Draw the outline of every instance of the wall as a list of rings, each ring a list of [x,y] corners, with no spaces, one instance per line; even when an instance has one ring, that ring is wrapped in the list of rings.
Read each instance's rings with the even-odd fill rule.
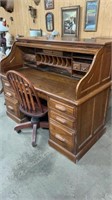
[[[29,34],[29,30],[30,28],[34,28],[38,29],[40,28],[45,32],[46,32],[45,15],[47,12],[53,12],[54,16],[54,28],[61,33],[61,7],[65,7],[77,5],[80,5],[81,8],[80,13],[80,27],[79,31],[80,33],[80,37],[84,38],[85,37],[112,37],[112,25],[111,27],[112,19],[112,0],[100,0],[100,5],[97,30],[96,32],[86,32],[82,29],[84,29],[84,20],[85,8],[85,4],[86,0],[54,0],[55,8],[51,10],[45,10],[44,7],[44,0],[41,0],[40,4],[37,7],[36,4],[32,1],[34,0],[14,0],[14,11],[13,13],[9,13],[4,10],[4,8],[0,7],[0,17],[2,17],[6,19],[10,29],[10,32],[14,35],[20,34],[26,36],[30,35]],[[37,18],[35,23],[33,23],[33,21],[28,10],[28,5],[32,6],[37,9]],[[10,17],[11,17],[15,18],[13,22],[11,22]]]

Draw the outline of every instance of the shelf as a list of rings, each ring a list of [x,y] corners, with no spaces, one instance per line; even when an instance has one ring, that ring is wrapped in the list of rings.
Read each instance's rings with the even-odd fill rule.
[[[44,51],[44,54],[43,52],[39,52],[33,55],[32,54],[30,55],[29,53],[25,55],[23,55],[24,65],[35,68],[41,67],[42,69],[44,66],[48,66],[53,69],[53,68],[57,69],[64,70],[71,76],[75,74],[75,76],[81,77],[85,75],[85,74],[89,69],[91,63],[89,62],[93,60],[91,60],[87,61],[83,56],[81,58],[78,53],[77,56],[79,57],[72,57],[72,54],[71,57],[61,56],[62,54],[63,56],[63,52],[60,53],[56,55],[52,55],[54,53],[51,51]],[[51,54],[49,53],[52,52],[51,55],[48,55],[47,53]],[[85,59],[82,59],[83,58]]]

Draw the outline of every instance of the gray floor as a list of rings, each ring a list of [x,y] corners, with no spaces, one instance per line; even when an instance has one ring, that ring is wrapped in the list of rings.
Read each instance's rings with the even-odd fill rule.
[[[107,121],[107,129],[106,133],[87,153],[76,165],[70,161],[65,157],[56,151],[48,145],[48,138],[49,132],[45,130],[40,129],[38,136],[38,145],[36,148],[32,148],[30,144],[31,138],[30,130],[24,134],[19,134],[15,133],[13,129],[16,123],[6,116],[4,102],[4,98],[2,93],[0,96],[0,200],[67,200],[112,200],[112,136],[111,129],[112,129],[110,108],[109,106]]]

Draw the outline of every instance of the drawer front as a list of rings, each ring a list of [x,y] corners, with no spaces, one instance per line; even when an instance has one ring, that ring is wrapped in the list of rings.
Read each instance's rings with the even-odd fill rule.
[[[73,70],[80,70],[81,68],[81,64],[76,62],[73,62]]]
[[[19,118],[23,117],[23,115],[20,111],[19,109],[19,105],[17,101],[16,100],[14,101],[15,100],[11,101],[10,100],[9,98],[6,98],[6,103],[7,111],[11,113]]]
[[[87,72],[89,70],[90,64],[84,63],[81,65],[81,71]]]
[[[68,150],[72,152],[74,147],[74,133],[69,131],[65,129],[61,129],[63,128],[57,124],[51,122],[53,121],[50,121],[50,122],[50,139],[54,141],[56,143]]]
[[[70,118],[65,117],[64,115],[61,115],[51,110],[49,112],[49,116],[50,118],[55,120],[61,124],[70,128],[74,129],[75,127],[75,121]]]
[[[73,70],[75,70],[87,72],[90,66],[91,65],[87,63],[73,62]]]
[[[74,116],[75,114],[75,108],[71,106],[67,105],[63,103],[58,102],[58,101],[51,99],[49,101],[49,107],[52,108],[56,109],[56,110],[71,116]]]
[[[36,56],[32,54],[24,54],[23,56],[23,60],[26,61],[32,62],[36,62]]]
[[[5,97],[12,98],[10,99],[15,99],[16,97],[15,93],[11,90],[10,90],[5,87],[4,89],[4,93]]]
[[[9,80],[2,79],[4,88],[5,88],[9,90],[13,91],[13,90],[9,82],[7,81]]]

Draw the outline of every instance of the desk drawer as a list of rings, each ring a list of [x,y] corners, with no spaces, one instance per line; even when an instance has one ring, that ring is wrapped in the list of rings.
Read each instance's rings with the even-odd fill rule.
[[[50,109],[49,116],[52,120],[53,119],[63,125],[68,127],[69,128],[70,128],[74,129],[75,127],[75,120],[73,120],[73,119],[68,117],[68,118],[63,115],[61,115],[51,110]]]
[[[49,102],[49,107],[52,108],[56,109],[57,111],[61,111],[62,113],[72,116],[76,115],[75,114],[75,108],[71,106],[65,104],[52,99],[50,99]]]
[[[75,70],[87,72],[89,70],[90,64],[86,63],[74,62],[73,63],[73,70]]]
[[[62,127],[56,123],[56,124],[50,120],[50,136],[51,140],[52,140],[56,143],[68,150],[72,152],[74,147],[74,134],[71,130],[67,129],[62,129]]]
[[[9,82],[7,81],[9,80],[3,79],[2,78],[4,88],[5,88],[9,90],[13,91],[13,90]]]
[[[4,93],[5,97],[8,97],[12,99],[15,99],[16,97],[15,93],[11,90],[10,90],[5,87],[4,88]]]
[[[24,54],[23,57],[24,62],[25,61],[34,62],[36,63],[36,56],[33,54]]]
[[[13,101],[9,98],[6,97],[6,105],[8,112],[9,112],[18,117],[19,118],[20,118],[24,115],[20,112],[19,108],[19,105],[17,100],[13,100]]]

